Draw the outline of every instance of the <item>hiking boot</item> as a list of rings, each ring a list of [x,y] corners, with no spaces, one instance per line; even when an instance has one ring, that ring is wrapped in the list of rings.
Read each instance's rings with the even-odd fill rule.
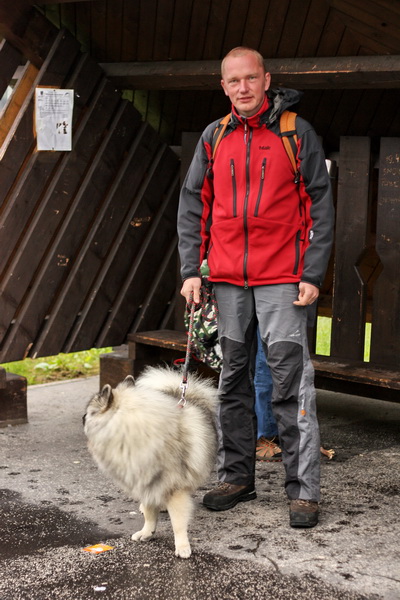
[[[262,436],[257,440],[256,451],[256,460],[270,462],[277,462],[282,461],[282,451],[280,447],[273,441],[275,437],[270,440]]]
[[[203,503],[208,509],[220,511],[231,509],[239,502],[246,502],[256,498],[256,494],[254,484],[246,485],[237,485],[224,482],[217,485],[217,487],[206,494],[203,499]]]
[[[318,522],[318,503],[308,500],[296,499],[298,500],[291,500],[290,505],[290,527],[301,528],[308,528],[316,526]]]

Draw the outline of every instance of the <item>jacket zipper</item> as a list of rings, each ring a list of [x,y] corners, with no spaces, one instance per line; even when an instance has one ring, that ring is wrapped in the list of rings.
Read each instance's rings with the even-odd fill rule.
[[[244,289],[248,289],[247,261],[248,263],[248,225],[247,220],[248,200],[250,189],[250,172],[249,168],[250,164],[250,148],[252,137],[252,129],[248,127],[247,122],[245,122],[244,125],[245,135],[244,133],[244,138],[246,146],[246,193],[244,201],[243,219],[244,219],[243,225],[244,227],[244,259],[243,263],[244,285]]]
[[[257,199],[256,204],[254,215],[256,218],[258,215],[259,207],[261,199],[264,182],[265,176],[266,162],[266,158],[264,158],[262,162],[261,171],[261,175],[260,182],[259,191]]]
[[[230,159],[230,166],[232,182],[233,202],[233,216],[236,217],[237,215],[237,187],[236,183],[235,170],[234,159]]]

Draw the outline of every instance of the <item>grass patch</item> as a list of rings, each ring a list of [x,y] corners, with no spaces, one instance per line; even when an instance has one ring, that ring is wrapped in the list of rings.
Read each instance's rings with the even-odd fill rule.
[[[332,319],[329,317],[318,317],[316,341],[316,354],[330,356],[331,336]],[[369,361],[370,359],[371,327],[371,323],[366,323],[365,328],[364,361]]]
[[[99,355],[112,351],[111,347],[100,349],[95,348],[90,350],[68,354],[61,353],[55,356],[34,359],[28,358],[20,361],[5,363],[1,365],[6,371],[25,377],[27,380],[28,385],[32,385],[82,377],[93,376],[99,374]]]
[[[331,318],[327,317],[318,317],[317,325],[316,344],[316,354],[330,356],[331,334]]]

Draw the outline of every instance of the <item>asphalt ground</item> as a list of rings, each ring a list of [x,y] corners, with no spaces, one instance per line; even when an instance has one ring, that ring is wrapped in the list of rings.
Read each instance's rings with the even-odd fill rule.
[[[162,514],[156,536],[147,543],[133,543],[129,536],[143,525],[137,503],[129,499],[100,473],[88,453],[82,427],[82,417],[88,400],[99,385],[95,378],[28,387],[29,424],[0,429],[0,598],[10,600],[90,599],[189,600],[255,600],[269,598],[276,600],[323,600],[400,599],[400,404],[322,391],[318,391],[318,409],[323,445],[336,450],[336,458],[331,461],[322,460],[322,495],[320,525],[310,530],[290,529],[288,522],[288,504],[283,489],[283,463],[257,463],[257,499],[223,512],[208,511],[201,504],[202,495],[214,482],[196,494],[196,513],[189,529],[193,555],[187,560],[174,558],[172,531],[167,515]],[[99,543],[108,544],[112,548],[99,554],[88,553],[84,548]]]

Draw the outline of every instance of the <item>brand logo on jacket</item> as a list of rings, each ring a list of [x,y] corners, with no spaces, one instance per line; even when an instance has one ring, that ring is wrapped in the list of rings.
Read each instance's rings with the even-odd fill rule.
[[[269,150],[272,148],[269,146],[259,146],[259,150]]]

